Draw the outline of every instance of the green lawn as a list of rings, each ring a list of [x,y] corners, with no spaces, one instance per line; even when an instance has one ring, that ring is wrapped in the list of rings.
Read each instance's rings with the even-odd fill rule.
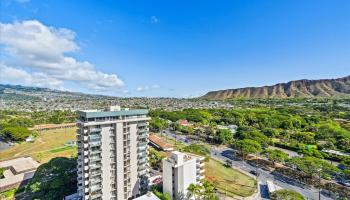
[[[0,199],[8,200],[13,199],[15,199],[15,193],[17,189],[15,187],[14,189],[8,190],[0,193]]]
[[[221,163],[210,158],[209,162],[205,162],[205,176],[207,180],[213,183],[218,190],[222,193],[226,194],[231,197],[238,196],[246,197],[252,195],[257,189],[257,185],[256,180],[236,170],[229,167],[226,167]]]
[[[51,159],[55,157],[70,157],[75,155],[78,150],[74,147],[67,147],[63,145],[70,140],[76,140],[76,128],[68,128],[66,129],[62,129],[46,131],[41,132],[38,136],[33,143],[28,143],[24,142],[20,144],[18,144],[11,148],[0,152],[0,161],[18,157],[26,156],[30,156],[42,163],[47,162]]]

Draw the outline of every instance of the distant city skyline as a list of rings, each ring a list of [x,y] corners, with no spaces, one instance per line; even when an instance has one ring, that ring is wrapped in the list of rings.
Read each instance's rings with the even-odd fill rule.
[[[193,97],[202,95],[209,91],[226,89],[269,85],[301,79],[319,79],[338,78],[350,75],[350,2],[345,0],[329,1],[324,0],[296,1],[292,0],[286,1],[223,1],[219,2],[189,1],[166,2],[162,1],[141,1],[137,3],[116,1],[99,1],[93,2],[77,1],[2,0],[0,6],[0,83],[43,87],[87,93],[126,97]]]

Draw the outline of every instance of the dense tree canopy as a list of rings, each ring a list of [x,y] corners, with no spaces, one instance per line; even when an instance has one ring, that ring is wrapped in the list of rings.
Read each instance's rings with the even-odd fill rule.
[[[324,178],[329,179],[334,176],[335,176],[337,172],[341,171],[336,167],[330,163],[321,159],[316,158],[312,157],[302,157],[304,158],[298,157],[294,157],[288,161],[288,165],[298,169],[306,174],[310,177],[316,177],[320,172],[320,175]]]
[[[2,134],[7,137],[11,139],[11,140],[18,141],[22,141],[26,139],[30,134],[30,131],[25,127],[15,126],[11,126],[13,127],[7,127],[1,130],[1,134]]]
[[[164,156],[160,153],[161,152],[154,150],[156,149],[150,148],[149,150],[149,154],[148,159],[149,157],[149,163],[150,167],[155,168],[156,168],[160,169],[162,165],[162,159],[166,157]]]
[[[180,111],[175,111],[155,110],[151,111],[151,116],[169,120],[174,122],[180,119],[186,119],[194,123],[199,123],[208,127],[215,127],[215,125],[229,125],[234,124],[239,127],[238,131],[234,138],[241,140],[246,139],[251,139],[257,141],[264,147],[271,144],[271,139],[276,139],[274,143],[293,149],[311,156],[315,156],[321,158],[325,156],[316,150],[309,151],[305,151],[305,145],[319,145],[325,148],[324,144],[324,140],[328,141],[328,146],[338,150],[350,152],[350,131],[339,125],[339,123],[331,118],[329,112],[321,111],[312,107],[290,106],[278,106],[269,108],[253,104],[253,106],[230,109],[187,109]],[[209,134],[214,137],[219,138],[218,143],[222,143],[226,142],[225,137],[218,137],[215,135],[218,131],[209,131],[207,127],[205,134]],[[189,132],[187,127],[182,130],[187,133]],[[221,136],[225,136],[228,134],[221,134]],[[176,129],[182,131],[181,128]]]
[[[233,135],[232,131],[231,131],[227,129],[220,129],[217,135],[217,139],[219,143],[226,144],[230,143],[230,141],[231,143],[233,139]]]
[[[274,192],[270,195],[271,200],[304,200],[305,198],[300,194],[294,191],[285,189],[281,189],[283,190],[278,190]]]
[[[267,158],[273,162],[273,163],[278,162],[282,163],[288,159],[288,154],[280,150],[276,149],[268,149],[264,151],[263,154],[267,156]]]
[[[76,182],[77,178],[76,165],[76,159],[72,159],[60,157],[54,158],[47,163],[40,165],[36,172],[34,176],[26,187],[25,189],[26,195],[30,196],[30,199],[40,199],[44,200],[49,199],[62,199],[66,196],[76,192],[77,188],[77,184]]]
[[[240,150],[243,156],[243,157],[247,154],[253,153],[257,153],[261,151],[261,145],[257,142],[253,140],[249,139],[244,139],[242,140],[236,141],[234,144],[236,148]]]
[[[160,131],[164,130],[168,125],[167,121],[163,119],[161,119],[157,117],[153,118],[152,119],[150,122],[150,128],[151,130]]]

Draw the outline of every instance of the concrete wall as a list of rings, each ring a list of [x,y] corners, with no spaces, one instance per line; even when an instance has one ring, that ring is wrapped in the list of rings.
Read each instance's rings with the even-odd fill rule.
[[[130,176],[131,182],[131,186],[132,196],[137,197],[135,196],[139,194],[139,190],[138,171],[138,167],[137,148],[138,141],[137,132],[138,126],[137,128],[137,123],[129,123],[130,131],[130,143],[131,147],[130,149],[131,153],[130,158],[130,168],[131,172]]]
[[[116,181],[117,187],[117,199],[124,199],[124,162],[124,158],[123,139],[123,123],[117,123],[116,126],[116,136],[117,150],[116,154],[117,156],[116,160],[117,168],[116,174],[117,182]]]
[[[173,190],[172,188],[173,186],[172,181],[173,183],[172,170],[172,164],[170,163],[165,159],[163,161],[163,192],[169,193],[172,198],[173,194]]]
[[[102,129],[101,134],[101,141],[103,145],[101,145],[102,153],[102,161],[101,159],[102,167],[102,186],[103,184],[102,191],[103,199],[110,199],[111,197],[111,182],[112,184],[110,177],[112,176],[111,173],[111,157],[110,159],[111,151],[111,147],[110,143],[111,143],[110,137],[111,133],[111,129],[110,125],[102,125],[101,128]]]

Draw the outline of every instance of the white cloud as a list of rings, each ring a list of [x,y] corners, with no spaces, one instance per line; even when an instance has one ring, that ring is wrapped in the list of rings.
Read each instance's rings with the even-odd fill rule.
[[[137,86],[136,91],[141,92],[145,91],[149,89],[148,86],[144,86],[146,87],[138,87]]]
[[[156,84],[152,85],[153,86],[151,87],[155,89],[160,88],[160,86]]]
[[[142,92],[153,89],[157,89],[161,87],[160,86],[156,84],[155,84],[151,86],[141,86],[136,88],[137,93],[138,92]]]
[[[110,74],[104,73],[95,69],[94,65],[86,61],[78,61],[74,58],[65,54],[75,52],[80,49],[74,40],[76,35],[73,31],[63,28],[48,27],[36,20],[17,22],[6,24],[0,22],[0,42],[4,47],[4,51],[7,57],[11,59],[14,65],[22,67],[21,71],[31,75],[32,79],[41,78],[37,75],[41,73],[40,77],[44,77],[50,80],[57,80],[61,88],[66,80],[77,83],[85,87],[98,91],[120,88],[125,83],[115,74]]]
[[[150,22],[155,24],[158,23],[159,20],[158,19],[156,16],[151,16],[150,20],[152,21]]]
[[[62,86],[62,81],[57,79],[48,77],[45,75],[41,73],[36,72],[36,73],[31,74],[23,70],[8,66],[3,63],[0,63],[0,82],[4,83],[15,84],[19,84],[29,86],[46,87],[60,89],[64,89]]]

